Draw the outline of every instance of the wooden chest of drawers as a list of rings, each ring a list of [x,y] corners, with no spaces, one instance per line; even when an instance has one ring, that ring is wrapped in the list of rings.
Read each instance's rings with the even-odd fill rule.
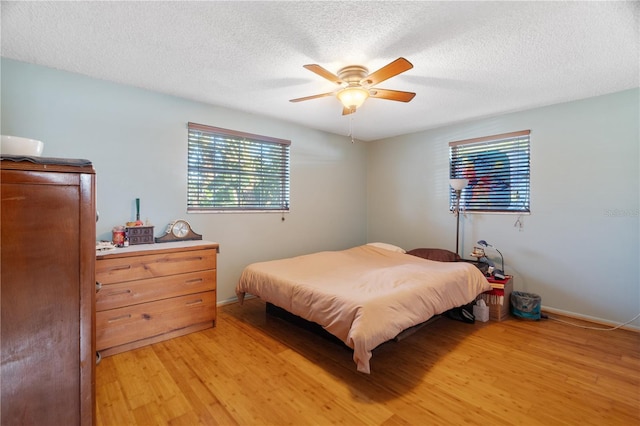
[[[98,254],[96,265],[96,347],[102,356],[107,356],[214,326],[216,318],[216,263],[218,244],[200,241],[187,241],[121,248],[114,251]]]
[[[0,276],[0,354],[0,425],[95,425],[95,372],[96,356],[93,330],[94,280],[96,225],[95,172],[92,165],[86,160],[39,157],[35,158],[3,156],[0,167],[0,237],[1,243]]]

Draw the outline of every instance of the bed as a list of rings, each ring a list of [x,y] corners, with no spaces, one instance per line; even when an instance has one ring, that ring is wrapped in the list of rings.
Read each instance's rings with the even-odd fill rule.
[[[472,302],[479,293],[492,289],[482,273],[472,263],[429,260],[416,249],[408,253],[396,246],[382,243],[371,243],[339,251],[326,251],[284,259],[254,263],[244,268],[236,288],[238,298],[241,304],[246,294],[250,294],[304,319],[318,324],[353,350],[353,358],[358,371],[369,374],[373,349],[404,331],[446,311]]]

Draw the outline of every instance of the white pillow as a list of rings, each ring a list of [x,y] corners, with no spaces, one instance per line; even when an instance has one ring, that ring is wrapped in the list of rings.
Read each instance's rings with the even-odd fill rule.
[[[400,247],[391,244],[379,242],[375,242],[374,243],[370,243],[366,244],[369,245],[380,248],[396,252],[402,253],[406,253],[406,250],[405,250]]]

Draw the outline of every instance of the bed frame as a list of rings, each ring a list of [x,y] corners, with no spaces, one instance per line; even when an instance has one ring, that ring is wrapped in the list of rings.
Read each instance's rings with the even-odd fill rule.
[[[267,314],[284,320],[294,325],[302,328],[328,340],[345,348],[352,351],[344,342],[332,334],[328,332],[320,325],[314,322],[307,320],[289,312],[286,310],[266,301],[266,307],[265,309]],[[442,318],[444,314],[436,315],[424,322],[416,325],[405,330],[400,333],[392,340],[397,342],[407,337],[425,326]]]
[[[325,330],[322,326],[314,322],[305,319],[289,312],[271,303],[267,302],[266,305],[266,313],[275,317],[279,318],[322,337],[347,349],[352,350],[344,342]]]

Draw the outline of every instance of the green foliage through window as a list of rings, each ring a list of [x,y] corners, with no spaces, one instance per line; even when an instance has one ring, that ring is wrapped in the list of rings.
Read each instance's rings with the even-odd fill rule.
[[[188,200],[187,211],[288,211],[290,187],[289,162],[290,141],[240,132],[193,123],[188,123]]]

